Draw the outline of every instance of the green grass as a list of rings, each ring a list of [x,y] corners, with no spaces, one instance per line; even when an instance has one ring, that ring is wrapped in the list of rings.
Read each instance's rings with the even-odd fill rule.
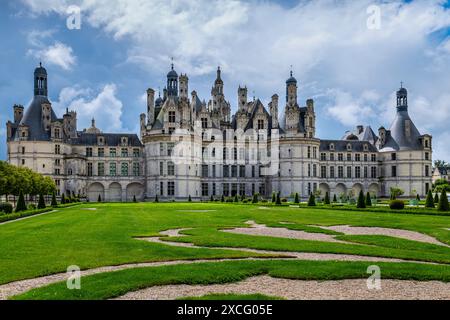
[[[261,294],[226,294],[214,293],[212,294],[205,295],[198,297],[185,297],[177,299],[178,300],[222,300],[220,301],[227,300],[284,300],[283,298],[279,297],[269,296]]]
[[[448,248],[394,238],[375,236],[345,236],[337,232],[321,229],[316,226],[327,226],[345,224],[356,226],[372,226],[413,230],[435,237],[442,242],[450,244],[450,231],[443,228],[450,228],[450,217],[446,216],[359,211],[336,210],[322,207],[312,209],[307,207],[293,208],[286,206],[269,206],[265,210],[259,209],[260,205],[209,203],[90,203],[61,209],[56,212],[0,225],[0,284],[23,279],[63,272],[71,265],[77,265],[82,269],[139,262],[228,258],[241,258],[261,255],[222,249],[175,247],[133,239],[139,236],[156,236],[162,230],[181,228],[193,228],[184,232],[189,235],[174,240],[181,241],[190,241],[201,246],[240,247],[272,250],[354,254],[450,263],[450,252]],[[246,226],[247,219],[271,226],[331,234],[355,243],[347,244],[232,234],[219,231],[225,228]],[[193,212],[188,210],[213,210],[208,212]],[[84,210],[87,208],[97,208],[97,210]],[[410,274],[415,274],[412,268]]]
[[[128,292],[152,286],[183,284],[220,284],[241,281],[248,277],[266,274],[273,277],[306,280],[331,280],[368,278],[367,269],[373,262],[312,261],[277,260],[248,261],[235,261],[200,263],[129,269],[86,276],[81,279],[81,290],[68,290],[65,282],[60,282],[32,290],[13,298],[29,300],[33,299],[82,300],[86,299],[93,300],[114,298]],[[380,267],[382,279],[427,280],[436,280],[450,282],[450,267],[441,265],[406,263],[381,263],[375,263]]]

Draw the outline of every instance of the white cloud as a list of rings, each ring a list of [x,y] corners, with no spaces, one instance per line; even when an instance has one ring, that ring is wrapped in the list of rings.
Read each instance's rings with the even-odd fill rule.
[[[93,90],[88,88],[72,87],[67,87],[61,90],[58,101],[54,102],[53,106],[59,115],[63,114],[66,108],[77,111],[78,125],[78,130],[90,127],[92,118],[96,118],[96,127],[105,132],[112,132],[123,131],[121,119],[123,104],[116,96],[117,88],[115,84],[107,84],[96,94]]]
[[[71,70],[73,66],[75,66],[77,60],[73,53],[73,49],[71,47],[64,44],[60,42],[56,42],[52,45],[41,49],[29,49],[28,54],[33,56],[46,64],[50,64],[58,66],[65,70]]]

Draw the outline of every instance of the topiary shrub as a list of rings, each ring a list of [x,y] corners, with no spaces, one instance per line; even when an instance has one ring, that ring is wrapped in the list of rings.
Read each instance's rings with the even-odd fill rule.
[[[299,194],[297,193],[295,193],[294,203],[297,204],[299,204]]]
[[[97,202],[102,202],[102,198],[100,193],[98,196]],[[70,197],[69,200],[70,202]]]
[[[280,192],[278,192],[276,196],[276,205],[281,205]]]
[[[370,194],[368,191],[366,195],[366,199],[365,203],[367,207],[372,206],[372,201],[370,195]]]
[[[287,198],[282,198],[281,201],[282,203],[286,203],[287,202]]]
[[[46,208],[46,206],[43,195],[41,193],[39,196],[38,206],[37,207],[38,209],[42,209]]]
[[[428,208],[434,208],[435,206],[433,198],[432,192],[433,191],[429,190],[426,197],[425,207]]]
[[[337,203],[337,197],[335,193],[333,197],[333,202],[336,203]]]
[[[330,200],[328,190],[325,194],[324,200],[324,204],[325,204],[329,205],[330,204]]]
[[[272,194],[272,203],[275,203],[276,201],[276,195],[274,191]]]
[[[133,202],[136,203],[137,201],[136,197],[137,196],[133,195]]]
[[[20,190],[19,197],[15,210],[15,212],[18,212],[27,210],[27,208],[25,202],[24,196],[23,194]]]
[[[308,200],[308,204],[306,205],[311,206],[316,206],[315,196],[311,193]]]
[[[439,196],[437,192],[436,191],[434,198],[434,203],[437,204],[439,203]]]
[[[58,203],[57,205],[56,195],[54,191],[52,194],[51,206],[53,207],[57,207]]]
[[[225,199],[223,193],[221,197],[221,202],[225,202]]]
[[[66,203],[65,196],[65,195],[64,192],[61,196],[61,201],[60,202],[61,204],[65,204]]]
[[[156,203],[160,202],[159,201],[158,195],[155,195],[155,199],[154,202]]]
[[[440,197],[437,209],[439,211],[449,211],[450,209],[448,200],[445,189],[443,189]]]
[[[236,193],[234,197],[234,202],[239,202],[238,196]]]
[[[357,201],[357,208],[366,208],[365,200],[364,195],[362,190],[360,190],[359,195]]]
[[[418,193],[416,196],[417,201],[420,202],[421,199]]]
[[[404,205],[404,201],[400,200],[391,200],[389,205],[390,209],[397,210],[399,210],[404,209],[405,203]]]
[[[3,202],[1,203],[0,204],[0,212],[3,212],[5,214],[9,214],[13,212],[13,208],[12,204],[11,204],[7,202]]]
[[[259,194],[255,193],[253,195],[252,203],[258,203],[258,195]]]

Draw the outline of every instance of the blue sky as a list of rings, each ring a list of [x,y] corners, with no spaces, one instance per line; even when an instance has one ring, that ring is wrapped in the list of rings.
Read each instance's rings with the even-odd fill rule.
[[[376,130],[381,125],[389,127],[395,113],[395,93],[402,80],[409,91],[410,115],[421,133],[431,133],[434,139],[435,158],[450,160],[450,14],[448,1],[335,1],[327,0],[305,1],[238,1],[182,0],[178,1],[154,0],[23,0],[0,2],[0,35],[2,42],[0,53],[0,110],[2,125],[1,136],[5,139],[5,122],[12,117],[12,106],[17,103],[27,106],[32,98],[33,71],[41,59],[49,74],[49,97],[59,117],[66,108],[78,110],[78,130],[89,126],[91,117],[96,117],[98,127],[104,131],[138,132],[139,114],[146,111],[145,92],[149,86],[157,90],[165,86],[165,76],[170,66],[170,57],[174,56],[175,70],[189,75],[189,90],[196,90],[201,98],[208,101],[217,66],[221,65],[226,97],[236,111],[238,85],[248,85],[250,100],[254,95],[266,104],[274,92],[284,98],[285,82],[291,66],[299,84],[299,103],[304,104],[309,97],[315,98],[317,134],[320,138],[338,138],[358,124],[369,124]],[[69,30],[66,25],[69,5],[78,5],[81,10],[81,30]],[[379,28],[368,27],[368,20],[373,22],[373,4],[379,9]],[[0,159],[6,159],[6,146],[0,143]]]

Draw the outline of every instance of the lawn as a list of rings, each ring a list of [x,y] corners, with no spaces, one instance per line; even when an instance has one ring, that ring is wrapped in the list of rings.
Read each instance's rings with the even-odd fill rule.
[[[348,211],[325,208],[299,208],[270,206],[262,210],[260,205],[225,203],[92,203],[64,209],[44,215],[0,225],[0,284],[66,271],[68,266],[77,265],[82,269],[139,262],[256,257],[262,254],[234,250],[201,248],[177,247],[137,240],[141,236],[156,236],[161,231],[170,229],[191,228],[182,232],[187,236],[169,239],[175,241],[190,242],[203,247],[228,247],[262,249],[277,251],[291,251],[353,254],[435,262],[445,265],[424,265],[413,263],[385,263],[386,272],[392,272],[393,277],[425,279],[449,279],[450,248],[415,241],[383,236],[349,236],[316,227],[342,224],[356,226],[371,226],[406,229],[427,234],[446,244],[450,243],[450,216],[444,216],[364,211]],[[213,262],[222,272],[219,277],[234,281],[241,273],[232,274],[234,266],[248,270],[244,275],[268,273],[280,274],[285,266],[290,266],[289,277],[306,277],[304,272],[297,268],[301,262],[311,266],[306,274],[313,278],[325,275],[319,270],[326,262],[278,261],[272,266],[269,261],[243,261]],[[221,229],[233,227],[243,227],[249,219],[269,226],[334,234],[340,239],[354,243],[350,244],[225,233]],[[351,278],[365,274],[367,263],[339,262],[339,273]],[[140,269],[118,271],[132,278],[142,270],[157,270],[153,267]],[[139,282],[138,276],[136,285],[140,287],[154,283],[147,280]],[[85,277],[107,277],[117,273],[111,272]],[[105,298],[92,292],[87,297]],[[181,270],[187,266],[175,265],[173,270]],[[172,277],[169,282],[184,279],[180,273],[178,279]],[[407,265],[402,273],[398,268],[403,265]],[[107,285],[105,291],[110,292]]]

